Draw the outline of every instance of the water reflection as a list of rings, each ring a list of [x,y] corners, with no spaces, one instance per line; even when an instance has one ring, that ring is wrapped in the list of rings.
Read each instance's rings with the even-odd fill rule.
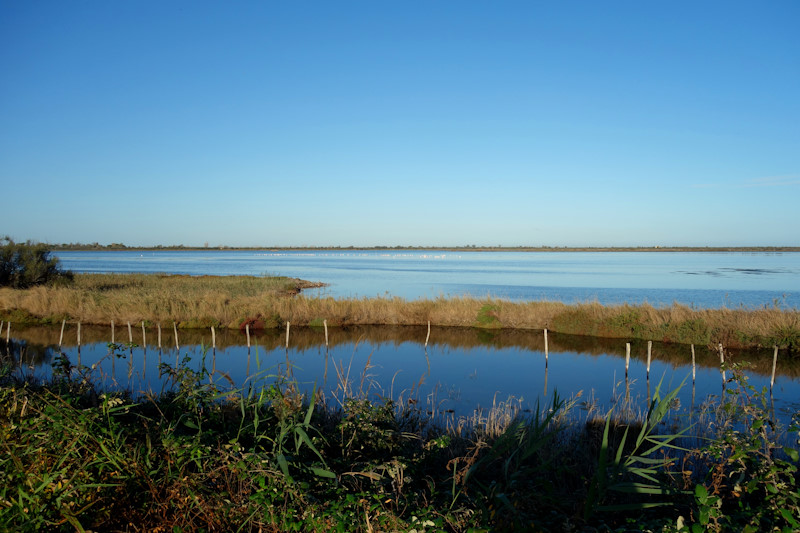
[[[465,415],[509,401],[527,410],[556,391],[563,397],[580,395],[585,409],[602,411],[616,404],[638,405],[643,413],[659,382],[662,392],[686,382],[679,397],[681,404],[691,408],[702,405],[706,398],[724,395],[725,378],[721,375],[719,347],[689,346],[620,339],[599,339],[539,331],[485,330],[466,328],[380,327],[328,328],[327,339],[324,328],[291,328],[287,347],[285,330],[247,331],[178,330],[171,328],[117,326],[114,335],[115,347],[108,348],[113,336],[109,327],[81,326],[79,346],[77,325],[72,324],[62,328],[36,327],[13,331],[9,344],[0,339],[0,353],[25,372],[46,377],[60,347],[73,364],[94,365],[103,386],[125,388],[134,391],[160,391],[166,384],[159,371],[162,362],[175,366],[187,355],[191,369],[209,368],[211,378],[238,388],[252,381],[252,375],[288,376],[309,389],[316,384],[320,393],[334,400],[351,391],[422,405],[431,412]],[[788,357],[778,358],[773,403],[784,419],[800,397],[800,365]],[[769,387],[773,361],[773,350],[724,351],[727,363],[748,359],[754,363],[747,372],[755,388]],[[626,343],[630,348],[630,360],[626,366]]]

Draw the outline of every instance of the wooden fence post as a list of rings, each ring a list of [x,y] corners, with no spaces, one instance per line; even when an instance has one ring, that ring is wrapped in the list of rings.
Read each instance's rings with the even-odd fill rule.
[[[429,341],[431,329],[430,321],[428,321],[427,326],[427,333],[425,343],[425,345],[423,346],[427,347]]]
[[[776,344],[774,347],[774,351],[773,362],[771,379],[770,386],[770,390],[772,390],[775,381],[776,367],[778,355],[778,347]]]
[[[629,366],[631,351],[631,345],[630,343],[626,343],[626,348],[625,369],[625,374],[627,380],[628,374]]]
[[[546,364],[547,365],[549,358],[548,334],[548,331],[546,327],[544,330],[544,350],[545,354]]]

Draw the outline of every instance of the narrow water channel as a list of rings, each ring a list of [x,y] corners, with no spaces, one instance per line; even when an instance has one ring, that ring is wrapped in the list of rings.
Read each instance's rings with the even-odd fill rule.
[[[64,328],[35,327],[13,331],[8,343],[0,339],[0,353],[22,375],[48,377],[61,352],[74,364],[93,368],[98,385],[110,389],[126,389],[135,394],[161,391],[168,386],[161,363],[174,367],[184,361],[193,370],[206,368],[220,388],[231,389],[274,383],[278,379],[294,380],[303,390],[315,389],[329,401],[338,401],[350,394],[413,404],[434,415],[454,418],[479,416],[493,407],[503,406],[524,411],[535,409],[537,402],[548,405],[556,393],[564,399],[575,398],[584,412],[601,414],[618,405],[644,414],[660,383],[662,395],[682,384],[674,409],[690,414],[701,410],[725,393],[733,371],[722,372],[718,350],[696,346],[694,373],[690,346],[653,343],[648,373],[647,342],[632,341],[626,374],[626,339],[602,339],[549,333],[546,346],[543,331],[487,330],[464,328],[431,328],[430,335],[425,327],[375,327],[329,328],[327,338],[323,328],[291,328],[287,344],[285,330],[253,332],[248,349],[246,332],[198,330],[178,332],[178,348],[173,330],[161,330],[160,339],[156,328],[116,326],[113,336],[109,327],[82,327],[78,346],[78,327],[73,324]],[[753,388],[766,391],[775,416],[787,425],[800,404],[800,363],[785,352],[779,353],[774,384],[770,389],[773,359],[773,350],[723,350],[727,365],[748,361],[744,372]]]

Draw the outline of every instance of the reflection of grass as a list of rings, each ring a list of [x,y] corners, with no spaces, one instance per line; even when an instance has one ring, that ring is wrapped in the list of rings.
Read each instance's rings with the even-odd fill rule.
[[[63,317],[86,324],[133,323],[162,323],[166,328],[176,321],[181,328],[225,327],[236,330],[246,321],[268,329],[284,326],[287,320],[294,326],[320,326],[325,319],[329,327],[365,325],[422,325],[489,328],[498,331],[548,329],[553,332],[630,340],[641,339],[683,344],[714,345],[721,342],[728,348],[768,346],[796,349],[800,344],[800,311],[771,308],[747,309],[695,309],[678,304],[657,308],[647,304],[606,306],[595,302],[571,305],[550,301],[516,302],[488,298],[480,299],[464,297],[410,300],[394,297],[347,299],[305,296],[298,292],[309,283],[286,278],[138,275],[93,275],[76,275],[74,285],[67,287],[40,287],[24,290],[0,289],[0,318],[17,323],[59,323]]]

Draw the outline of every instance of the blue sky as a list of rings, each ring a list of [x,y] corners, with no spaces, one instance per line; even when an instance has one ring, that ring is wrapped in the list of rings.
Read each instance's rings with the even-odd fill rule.
[[[0,234],[46,242],[268,246],[479,245],[619,246],[660,245],[800,245],[800,2],[593,2],[210,2],[1,1],[0,15]]]

